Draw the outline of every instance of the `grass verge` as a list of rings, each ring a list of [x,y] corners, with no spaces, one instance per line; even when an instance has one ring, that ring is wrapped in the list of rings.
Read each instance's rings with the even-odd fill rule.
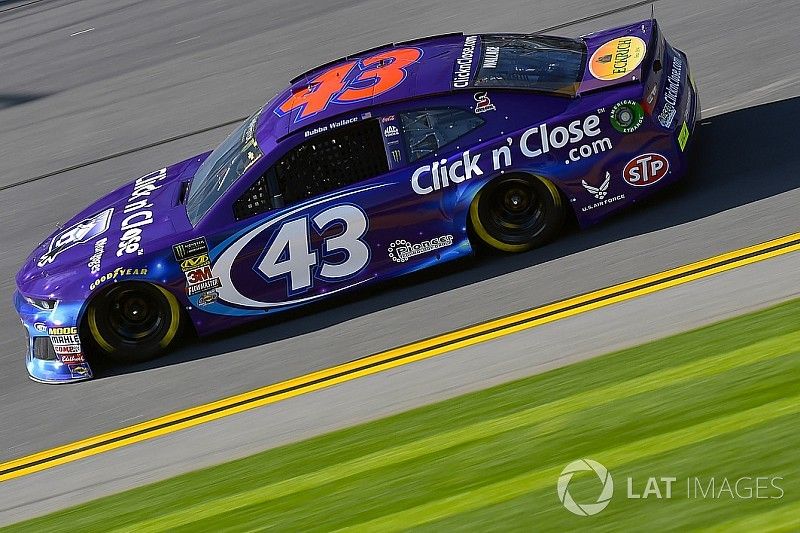
[[[595,530],[643,529],[794,530],[800,529],[800,477],[796,475],[800,446],[800,308],[799,300],[738,318],[517,381],[122,493],[9,527],[9,531],[230,531],[266,529],[308,531],[355,528],[361,531],[430,530],[544,530],[588,528]],[[563,508],[555,487],[563,467],[579,458],[591,458],[607,467],[615,485],[609,505],[595,516],[577,516]],[[579,472],[569,484],[569,493],[578,504],[595,503],[602,484],[593,472]]]

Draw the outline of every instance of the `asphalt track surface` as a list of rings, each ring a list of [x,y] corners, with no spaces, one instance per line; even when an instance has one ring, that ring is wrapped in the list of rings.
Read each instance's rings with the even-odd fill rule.
[[[571,24],[554,32],[569,36],[649,17],[649,5],[623,9],[635,2],[448,1],[218,2],[203,0],[146,2],[53,0],[38,2],[0,2],[0,296],[5,302],[0,320],[0,462],[314,371],[413,341],[795,232],[800,225],[800,140],[796,133],[800,109],[800,7],[795,1],[657,1],[656,14],[670,42],[687,52],[706,118],[698,129],[697,163],[684,185],[587,232],[569,234],[552,246],[517,256],[459,262],[347,301],[314,308],[276,323],[186,346],[156,362],[106,372],[99,380],[71,386],[44,386],[28,381],[23,367],[22,332],[10,303],[14,274],[28,252],[58,224],[95,197],[153,169],[205,150],[223,138],[230,127],[213,127],[247,115],[304,68],[378,44],[447,31],[534,31],[563,25],[611,10],[609,15]],[[220,422],[192,431],[206,436],[182,454],[170,446],[180,433],[100,456],[92,469],[80,462],[0,484],[0,517],[25,516],[125,487],[534,372],[797,295],[798,253],[683,287],[684,292],[664,292],[656,307],[647,307],[655,295],[584,315],[595,323],[582,326],[577,317],[506,338],[504,344],[479,346],[435,359],[438,380],[425,379],[419,363],[303,397],[272,410],[262,409],[248,413],[247,422],[269,428],[268,434],[247,440]],[[623,329],[617,319],[646,317],[640,327]],[[57,171],[127,151],[120,156],[65,172]],[[312,406],[325,405],[326,422],[311,414]],[[43,493],[54,478],[75,480]],[[106,478],[98,475],[104,464],[111,468],[113,457],[120,461]],[[581,345],[558,352],[557,339]],[[395,401],[376,401],[387,388]],[[177,140],[139,149],[170,137]],[[53,496],[62,489],[73,497]],[[159,453],[169,461],[152,462]]]

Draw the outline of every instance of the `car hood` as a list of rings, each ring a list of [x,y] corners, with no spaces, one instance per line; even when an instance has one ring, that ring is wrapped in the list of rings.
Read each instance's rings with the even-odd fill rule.
[[[120,265],[131,265],[130,259],[156,251],[164,245],[158,241],[191,228],[181,197],[182,183],[191,178],[204,158],[198,156],[140,177],[99,199],[67,221],[41,243],[28,258],[16,277],[17,285],[22,294],[54,298],[66,283],[88,286],[99,276]]]

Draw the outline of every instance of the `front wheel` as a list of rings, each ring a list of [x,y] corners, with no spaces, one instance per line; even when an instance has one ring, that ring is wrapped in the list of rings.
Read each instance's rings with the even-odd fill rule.
[[[145,361],[163,352],[177,336],[181,323],[181,310],[176,298],[168,291],[160,287],[140,282],[118,283],[93,299],[87,311],[87,321],[89,330],[94,341],[107,358],[126,363]]]
[[[521,252],[543,245],[555,237],[564,223],[565,213],[560,194],[554,185],[545,179],[530,175],[517,174],[500,177],[489,183],[480,190],[470,206],[470,221],[473,229],[479,239],[485,244],[497,250],[505,252]]]

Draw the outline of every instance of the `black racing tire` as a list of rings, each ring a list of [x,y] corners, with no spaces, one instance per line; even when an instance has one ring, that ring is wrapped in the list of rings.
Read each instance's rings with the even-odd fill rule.
[[[486,246],[504,252],[523,252],[543,245],[552,240],[562,228],[566,215],[561,195],[556,187],[546,179],[537,176],[525,174],[510,174],[493,179],[481,189],[473,200],[469,213],[470,224],[475,236]]]
[[[86,323],[91,336],[102,357],[115,362],[128,363],[142,362],[153,358],[163,353],[178,336],[183,322],[181,308],[175,296],[164,288],[144,282],[127,282],[115,284],[93,298],[87,310]]]

